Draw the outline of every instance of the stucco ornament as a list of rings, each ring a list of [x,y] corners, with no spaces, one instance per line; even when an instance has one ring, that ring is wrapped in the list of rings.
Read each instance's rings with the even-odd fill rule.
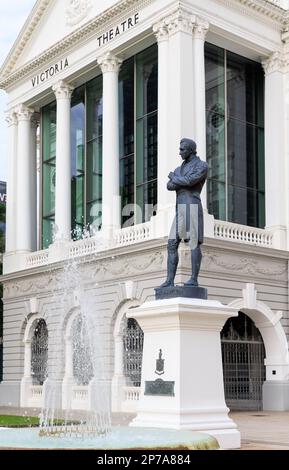
[[[88,13],[92,6],[92,4],[91,0],[67,0],[66,13],[66,22],[67,24],[72,26],[77,24],[85,18],[88,14]]]

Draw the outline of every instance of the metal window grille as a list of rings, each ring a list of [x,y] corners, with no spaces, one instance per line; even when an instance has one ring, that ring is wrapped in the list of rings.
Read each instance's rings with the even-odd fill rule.
[[[125,326],[123,333],[123,354],[124,376],[128,379],[130,384],[137,387],[141,385],[142,356],[143,354],[143,340],[144,336],[143,332],[135,319],[128,319]]]
[[[48,347],[48,332],[46,322],[42,319],[38,321],[38,322],[35,328],[32,340],[31,347],[31,371],[34,385],[43,385],[44,382],[47,376]]]

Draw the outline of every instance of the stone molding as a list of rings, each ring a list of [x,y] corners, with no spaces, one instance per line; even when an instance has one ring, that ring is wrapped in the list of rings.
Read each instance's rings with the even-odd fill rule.
[[[193,36],[193,38],[205,40],[209,27],[209,22],[205,19],[194,15],[190,12],[181,7],[172,14],[164,18],[160,21],[153,25],[153,31],[155,34],[158,41],[159,42],[166,40],[171,36],[179,32],[184,32]]]
[[[23,104],[21,104],[17,109],[16,113],[17,113],[18,122],[23,121],[30,121],[34,113],[34,111],[33,109],[28,107]]]
[[[17,112],[15,108],[12,109],[5,112],[5,120],[7,124],[8,127],[15,125],[15,127],[18,123],[18,119]]]
[[[220,279],[220,274],[224,276],[230,276],[230,279],[239,280],[243,282],[243,278],[250,279],[261,279],[266,282],[282,284],[287,283],[287,261],[283,259],[277,259],[273,256],[265,258],[261,255],[248,254],[240,251],[232,252],[230,248],[224,249],[213,248],[205,245],[203,251],[202,275]],[[166,267],[166,245],[162,247],[156,247],[147,252],[143,250],[133,253],[124,253],[115,257],[109,256],[99,259],[80,262],[79,268],[82,272],[84,286],[98,283],[104,283],[114,281],[126,283],[128,279],[138,280],[139,286],[143,277],[145,281],[146,276],[158,273],[165,273]],[[32,297],[44,292],[54,292],[54,295],[61,295],[58,288],[62,281],[61,266],[51,272],[51,266],[47,266],[44,271],[33,274],[28,273],[20,278],[12,280],[8,279],[3,282],[4,288],[4,299],[8,301],[28,295]],[[180,272],[190,268],[191,259],[189,250],[185,249],[181,252],[179,268]],[[132,286],[127,285],[131,291]]]
[[[76,25],[77,24],[87,17],[88,14],[92,7],[92,3],[91,0],[66,0],[66,7],[65,14],[66,24],[70,26]]]
[[[103,74],[109,72],[111,72],[118,73],[122,64],[123,60],[117,57],[117,56],[110,52],[108,52],[101,57],[97,60],[98,64],[100,67]]]
[[[181,32],[191,34],[193,30],[195,21],[195,16],[191,14],[191,12],[186,10],[183,8],[177,8],[179,9],[165,19],[165,23],[170,37],[177,33]]]
[[[262,62],[263,70],[264,68],[265,75],[268,75],[275,72],[280,72],[285,73],[288,69],[288,65],[289,61],[286,58],[284,53],[280,51],[276,51],[267,59],[263,61]]]
[[[153,25],[153,31],[157,39],[158,43],[168,40],[169,36],[167,27],[165,21],[166,20],[163,20]]]
[[[111,25],[112,21],[117,22],[118,18],[122,18],[126,12],[138,9],[142,9],[156,0],[122,0],[112,7],[99,15],[83,26],[81,26],[70,34],[51,47],[44,51],[28,63],[12,72],[14,66],[19,58],[24,47],[30,38],[34,30],[38,24],[47,6],[51,0],[42,0],[46,5],[39,18],[34,20],[31,26],[20,43],[16,46],[8,57],[1,70],[0,87],[4,89],[24,77],[30,75],[41,66],[46,63],[65,53],[70,49],[83,41],[88,37],[106,29]]]
[[[69,48],[75,46],[96,31],[105,29],[111,22],[124,14],[128,9],[140,9],[154,2],[156,0],[122,0],[112,7],[99,15],[84,26],[79,28],[70,34],[53,46],[44,51],[28,63],[12,72],[12,71],[29,39],[40,22],[51,0],[40,0],[28,20],[27,27],[22,36],[13,48],[7,58],[1,70],[0,87],[4,89],[26,76],[30,75],[38,68],[49,61],[54,59],[58,56],[66,53]],[[285,27],[288,23],[288,12],[285,10],[265,0],[218,0],[226,6],[239,10],[242,15],[259,18],[263,16],[278,22]]]
[[[57,100],[63,99],[67,99],[67,100],[71,98],[74,87],[71,85],[67,84],[64,80],[61,80],[54,85],[53,85],[52,89],[55,95]]]
[[[204,42],[209,29],[209,22],[203,18],[197,17],[196,21],[194,25],[193,33],[193,37],[196,39],[202,39]]]

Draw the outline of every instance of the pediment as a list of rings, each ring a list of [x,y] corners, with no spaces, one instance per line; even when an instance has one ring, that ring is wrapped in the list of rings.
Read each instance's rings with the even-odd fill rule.
[[[46,51],[80,28],[91,20],[118,3],[122,3],[122,0],[37,0],[28,18],[15,42],[0,71],[1,79],[5,78],[32,61]]]

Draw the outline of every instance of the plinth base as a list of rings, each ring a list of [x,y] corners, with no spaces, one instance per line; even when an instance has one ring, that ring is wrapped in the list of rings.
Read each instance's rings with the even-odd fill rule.
[[[177,285],[175,286],[163,287],[155,288],[155,299],[158,300],[178,298],[187,298],[196,299],[207,300],[208,295],[207,294],[207,290],[208,289],[196,286]]]
[[[157,300],[145,303],[141,306],[130,311],[128,316],[137,320],[144,333],[144,345],[142,371],[141,392],[138,409],[138,413],[131,425],[137,427],[175,429],[180,431],[187,430],[209,434],[218,440],[221,449],[232,449],[240,447],[240,434],[235,423],[228,416],[229,410],[226,405],[224,394],[220,332],[228,318],[238,316],[237,310],[226,306],[217,301],[178,297],[171,299]]]

